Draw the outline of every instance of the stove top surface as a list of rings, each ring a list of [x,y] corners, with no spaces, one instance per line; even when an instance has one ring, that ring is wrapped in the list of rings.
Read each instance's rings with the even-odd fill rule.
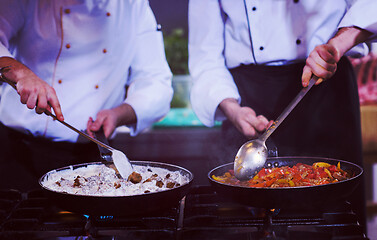
[[[43,240],[52,239],[161,239],[187,240],[192,239],[215,240],[272,239],[280,240],[291,239],[320,240],[324,239],[335,240],[345,240],[368,239],[363,233],[350,204],[344,201],[334,206],[325,206],[320,209],[281,210],[277,209],[260,209],[225,201],[209,186],[193,186],[189,194],[174,207],[137,216],[127,216],[123,217],[111,216],[89,216],[65,211],[60,209],[47,199],[41,190],[36,190],[25,194],[15,190],[0,190],[0,239],[39,239]]]

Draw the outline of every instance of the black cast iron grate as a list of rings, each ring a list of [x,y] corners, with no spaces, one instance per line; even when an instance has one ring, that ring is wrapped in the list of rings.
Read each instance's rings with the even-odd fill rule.
[[[356,215],[352,212],[352,208],[349,202],[340,202],[335,205],[330,206],[325,203],[321,209],[277,210],[254,208],[232,202],[228,202],[217,195],[211,187],[194,187],[185,200],[185,207],[183,227],[180,233],[181,239],[215,239],[219,240],[224,239],[235,239],[239,240],[246,239],[266,239],[315,240],[347,240],[369,239],[363,234],[363,230],[356,220]]]
[[[131,239],[135,240],[139,239],[190,240],[194,239],[207,240],[257,239],[261,240],[270,239],[283,240],[288,239],[293,240],[298,239],[312,240],[352,240],[367,239],[362,232],[362,227],[357,223],[355,215],[352,211],[352,206],[347,202],[340,203],[335,206],[327,206],[323,209],[302,209],[298,211],[272,210],[260,209],[227,202],[215,193],[211,186],[194,186],[188,195],[177,206],[170,209],[146,214],[139,216],[122,217],[110,216],[87,216],[65,211],[56,207],[46,199],[41,190],[36,190],[25,194],[15,190],[0,190],[0,239],[56,240],[75,239]]]

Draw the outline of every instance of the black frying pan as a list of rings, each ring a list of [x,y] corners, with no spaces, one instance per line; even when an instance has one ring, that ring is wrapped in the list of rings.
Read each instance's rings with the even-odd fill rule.
[[[164,168],[170,171],[180,171],[181,174],[188,177],[189,182],[178,187],[164,191],[147,193],[130,196],[87,196],[77,195],[53,191],[43,186],[41,182],[49,173],[44,174],[40,179],[39,183],[46,194],[56,205],[64,210],[95,216],[107,215],[116,216],[136,215],[163,209],[177,205],[180,200],[187,194],[192,183],[193,175],[191,172],[184,168],[170,164],[145,161],[130,161],[134,165],[156,167]],[[73,167],[73,169],[94,164],[103,164],[99,162],[94,162],[64,167],[51,171],[61,171]]]
[[[265,166],[273,166],[277,167],[286,166],[292,166],[298,163],[302,163],[311,165],[316,162],[324,162],[335,165],[339,162],[343,170],[351,172],[354,177],[340,182],[316,186],[311,186],[287,188],[258,188],[235,186],[218,182],[211,178],[212,175],[221,176],[227,171],[233,168],[233,162],[219,166],[213,169],[208,173],[208,177],[212,186],[214,187],[217,193],[229,200],[254,207],[271,208],[303,208],[319,206],[336,203],[336,201],[345,199],[355,190],[359,183],[364,170],[357,165],[352,163],[340,160],[326,158],[312,157],[276,157],[274,158],[268,158]]]

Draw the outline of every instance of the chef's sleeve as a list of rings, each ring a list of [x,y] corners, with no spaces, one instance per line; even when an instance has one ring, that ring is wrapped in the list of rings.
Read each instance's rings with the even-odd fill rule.
[[[165,56],[162,32],[159,29],[153,13],[147,1],[143,1],[142,6],[139,10],[140,21],[137,22],[138,32],[135,44],[136,52],[131,65],[129,80],[129,85],[125,102],[132,106],[136,114],[137,120],[136,124],[129,126],[132,136],[136,135],[166,115],[170,109],[170,104],[173,94],[173,90],[171,82],[172,75]]]
[[[218,107],[221,101],[227,98],[233,98],[240,101],[240,97],[237,88],[229,71],[226,66],[223,53],[224,49],[224,24],[222,18],[218,0],[189,0],[189,70],[193,80],[193,84],[190,95],[190,99],[193,110],[203,124],[210,127],[214,126],[215,120],[224,121],[225,117]]]
[[[377,1],[373,0],[357,0],[350,8],[345,15],[339,25],[339,28],[344,27],[351,27],[353,26],[370,31],[373,35],[367,40],[370,41],[377,42]]]
[[[18,30],[21,28],[24,23],[24,16],[26,9],[25,10],[26,3],[21,0],[0,0],[0,57],[8,56],[9,57],[13,57],[9,50],[10,46],[9,40],[17,35]]]

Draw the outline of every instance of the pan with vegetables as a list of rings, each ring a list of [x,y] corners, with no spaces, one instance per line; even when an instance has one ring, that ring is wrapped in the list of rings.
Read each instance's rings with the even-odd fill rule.
[[[224,164],[211,170],[208,175],[211,185],[215,187],[217,193],[228,199],[250,206],[268,208],[292,208],[315,206],[319,206],[325,202],[329,204],[344,199],[352,193],[359,183],[363,172],[362,168],[355,164],[346,161],[328,158],[310,157],[276,157],[267,159],[265,167],[249,180],[240,181],[234,176],[233,169],[233,163]]]

